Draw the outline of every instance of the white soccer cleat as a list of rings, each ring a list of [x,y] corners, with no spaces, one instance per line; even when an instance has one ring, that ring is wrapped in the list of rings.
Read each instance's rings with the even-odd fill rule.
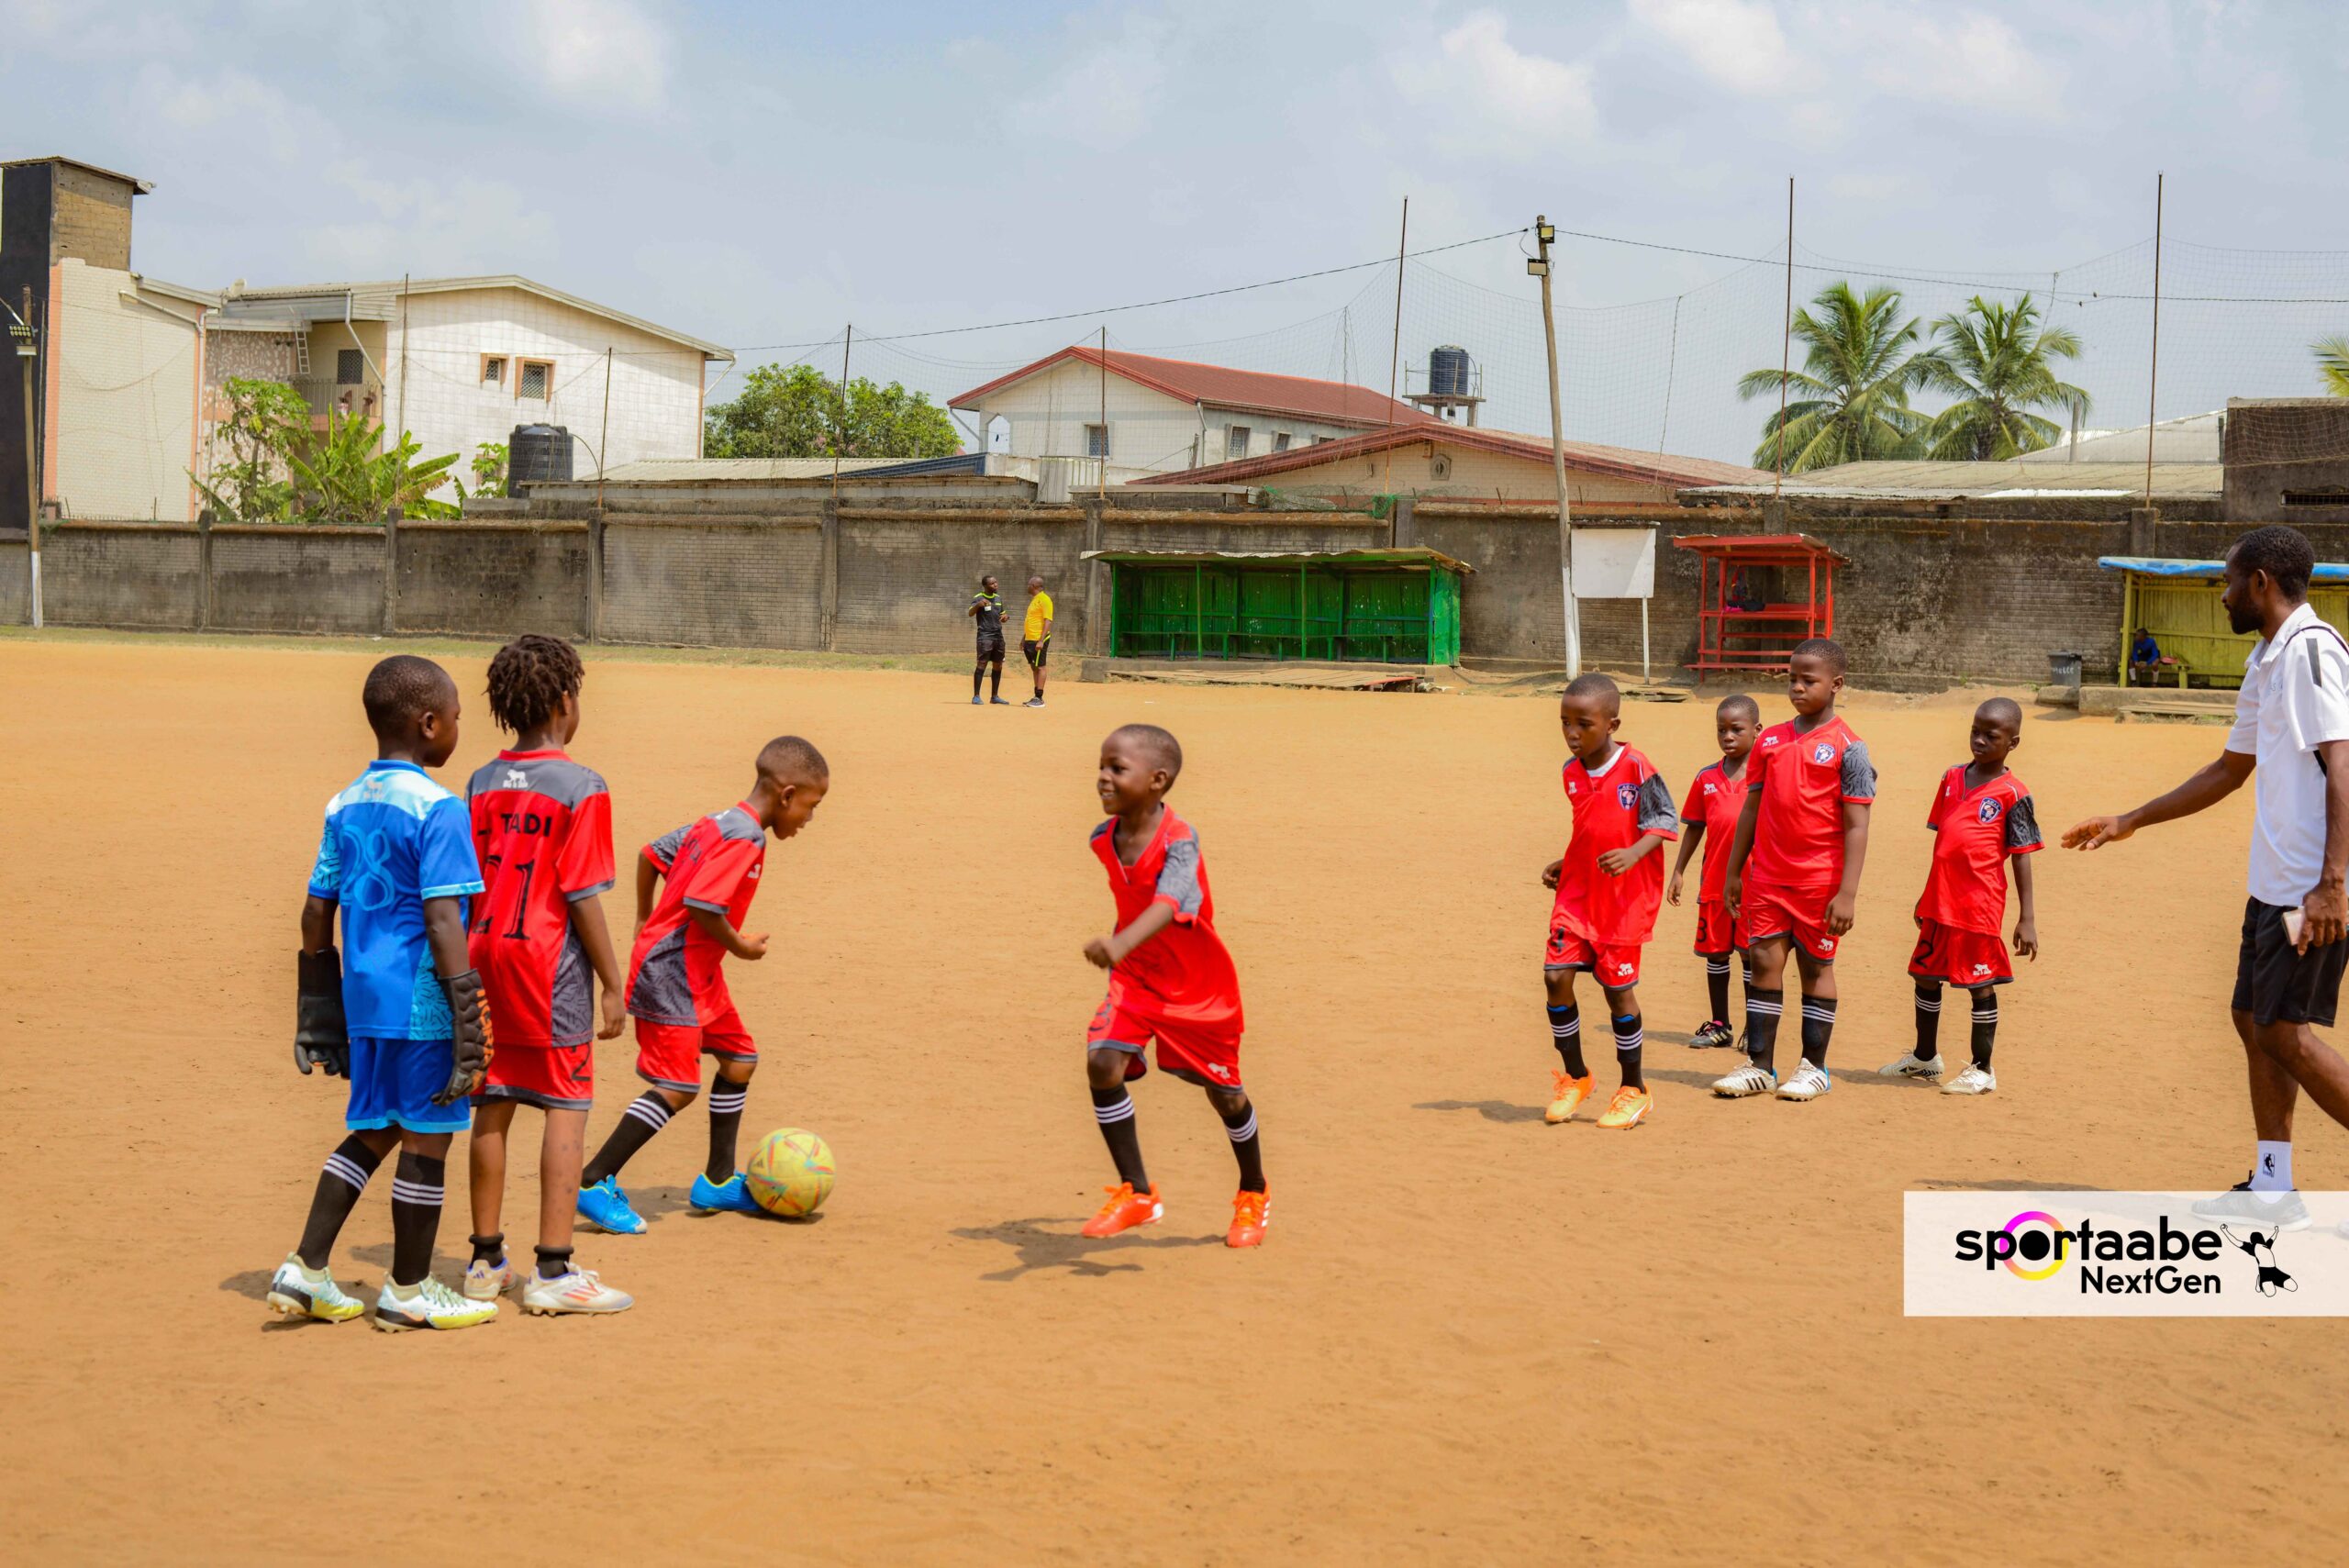
[[[1717,1080],[1711,1085],[1712,1093],[1720,1097],[1744,1097],[1769,1093],[1777,1087],[1777,1080],[1774,1073],[1757,1063],[1750,1062]]]
[[[512,1270],[505,1260],[492,1264],[477,1259],[469,1263],[462,1286],[463,1296],[472,1301],[495,1301],[513,1283]]]
[[[1823,1096],[1832,1089],[1832,1080],[1823,1068],[1806,1061],[1776,1091],[1776,1096],[1782,1100],[1809,1101]]]
[[[546,1315],[617,1313],[630,1308],[634,1297],[615,1288],[604,1285],[596,1273],[574,1267],[557,1278],[547,1279],[533,1272],[522,1291],[522,1309],[525,1314]]]
[[[1994,1092],[1998,1086],[1994,1073],[1990,1070],[1970,1063],[1940,1091],[1945,1095],[1981,1095]]]
[[[288,1317],[307,1318],[328,1322],[345,1321],[363,1312],[363,1303],[343,1292],[328,1270],[312,1271],[305,1267],[297,1254],[290,1254],[274,1273],[265,1301],[272,1309]]]
[[[377,1298],[374,1327],[386,1331],[404,1331],[421,1329],[444,1330],[468,1328],[494,1320],[499,1313],[497,1302],[469,1300],[434,1276],[429,1274],[416,1285],[402,1287],[387,1280]]]
[[[1931,1059],[1920,1059],[1912,1052],[1879,1069],[1879,1074],[1884,1076],[1929,1080],[1940,1078],[1944,1071],[1943,1062],[1938,1056]]]

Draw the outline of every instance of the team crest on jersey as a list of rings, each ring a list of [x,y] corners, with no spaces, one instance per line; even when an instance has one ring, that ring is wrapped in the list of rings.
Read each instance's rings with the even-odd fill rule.
[[[522,789],[528,786],[529,780],[526,773],[518,769],[508,769],[506,773],[504,782],[505,787],[511,789]]]
[[[1812,755],[1814,762],[1824,764],[1833,761],[1835,754],[1832,744],[1822,740],[1813,749]]]
[[[1619,784],[1616,792],[1620,806],[1626,809],[1632,808],[1637,799],[1639,786],[1628,782]]]
[[[2001,802],[1995,798],[1986,798],[1978,804],[1976,814],[1978,822],[1986,825],[1997,822],[2002,814],[2003,808]]]

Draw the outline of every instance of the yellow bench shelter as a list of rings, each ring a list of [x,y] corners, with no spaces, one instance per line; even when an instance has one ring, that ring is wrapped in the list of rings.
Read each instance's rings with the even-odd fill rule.
[[[2223,562],[2137,557],[2102,557],[2099,566],[2123,573],[2124,585],[2117,683],[2125,685],[2130,677],[2130,651],[2137,628],[2149,629],[2170,664],[2164,666],[2159,679],[2166,683],[2173,675],[2181,689],[2192,682],[2214,687],[2238,687],[2245,661],[2257,637],[2232,633],[2222,601]],[[2349,564],[2319,562],[2310,585],[2310,601],[2320,617],[2349,638]]]

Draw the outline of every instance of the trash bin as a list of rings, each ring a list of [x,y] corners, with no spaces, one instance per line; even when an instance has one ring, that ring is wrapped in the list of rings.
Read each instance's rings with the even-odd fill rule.
[[[2077,689],[2082,684],[2082,665],[2084,655],[2076,651],[2053,651],[2048,655],[2052,684],[2058,687]]]

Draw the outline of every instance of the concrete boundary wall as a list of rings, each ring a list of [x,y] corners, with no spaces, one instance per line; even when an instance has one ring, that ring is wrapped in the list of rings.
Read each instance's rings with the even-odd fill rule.
[[[203,617],[202,542],[195,526],[181,524],[72,522],[42,527],[43,618],[50,625],[182,630],[199,629]]]
[[[21,539],[0,541],[0,625],[26,625],[29,623],[29,553],[28,546]]]
[[[209,628],[261,632],[361,635],[380,633],[385,626],[384,535],[381,528],[308,527],[216,527],[209,530],[209,605],[206,623]]]
[[[599,637],[612,641],[685,646],[730,646],[811,651],[823,648],[821,581],[825,532],[821,518],[711,515],[680,517],[614,513],[603,524]]]

